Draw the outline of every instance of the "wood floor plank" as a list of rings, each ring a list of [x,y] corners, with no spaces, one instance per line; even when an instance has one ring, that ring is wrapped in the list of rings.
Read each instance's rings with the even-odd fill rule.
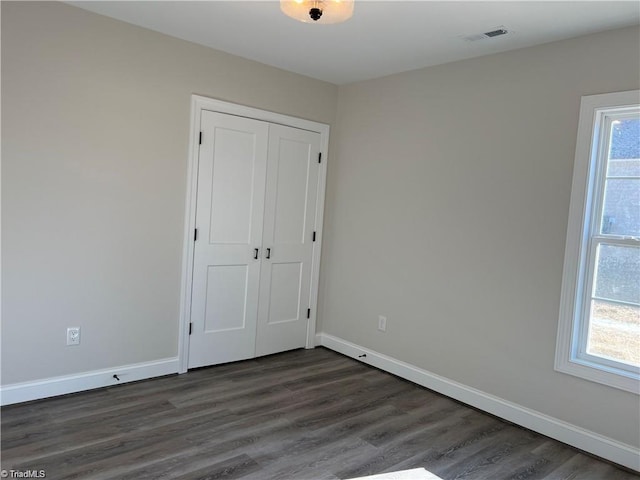
[[[176,421],[158,428],[139,430],[131,434],[123,435],[100,442],[87,443],[78,441],[75,449],[72,444],[63,450],[50,454],[46,452],[38,451],[39,456],[33,457],[16,465],[22,469],[36,469],[56,472],[56,477],[63,478],[92,478],[82,476],[84,471],[87,475],[95,473],[92,469],[94,464],[98,464],[106,468],[118,468],[122,466],[122,462],[131,462],[133,456],[136,461],[150,450],[159,450],[158,454],[162,455],[170,448],[181,449],[188,445],[184,438],[187,431],[194,435],[203,430],[208,431],[217,424],[228,423],[230,412],[217,412],[184,421]],[[3,456],[3,463],[12,457],[7,458]]]
[[[163,479],[330,480],[422,467],[446,479],[640,480],[640,476],[550,439],[500,420],[394,376],[328,350],[319,348],[311,350],[298,350],[139,382],[1,408],[2,444],[1,469],[46,470],[47,478],[93,480]]]
[[[275,418],[268,421],[262,421],[256,428],[248,429],[246,425],[253,422],[248,420],[230,425],[226,428],[211,428],[216,432],[215,436],[203,431],[195,435],[186,434],[172,441],[154,445],[152,449],[145,451],[130,452],[136,457],[121,458],[122,466],[117,469],[104,470],[108,474],[95,476],[96,480],[105,478],[122,479],[152,478],[165,479],[175,478],[178,474],[185,475],[194,470],[201,470],[212,464],[226,461],[228,458],[241,456],[254,445],[278,439],[278,437],[293,436],[299,433],[290,424],[287,420]],[[183,445],[178,449],[170,449],[176,445]],[[102,467],[109,467],[106,463]]]
[[[473,424],[475,428],[474,432],[480,429],[484,431],[488,424],[487,419],[481,416],[469,415],[473,413],[461,408],[455,411],[448,415],[444,415],[437,419],[435,418],[427,424],[422,424],[387,443],[380,445],[380,454],[368,462],[338,471],[337,475],[345,478],[372,475],[378,472],[384,472],[409,459],[428,450],[432,450],[434,442],[451,432],[457,432]],[[459,435],[454,435],[454,439],[460,439]],[[393,470],[402,470],[402,468],[393,468]],[[367,434],[362,437],[368,438]]]
[[[45,430],[35,425],[29,428],[13,429],[6,429],[2,436],[3,448],[10,450],[25,445],[32,445],[38,442],[50,444],[60,443],[66,436],[73,436],[77,439],[79,432],[83,432],[83,441],[89,442],[126,431],[130,429],[130,423],[144,415],[150,415],[160,412],[174,411],[175,407],[166,401],[159,401],[113,409],[90,416],[77,418],[61,423],[55,421],[51,423],[58,424],[58,428]],[[94,428],[97,423],[101,426],[99,430]]]
[[[448,449],[426,460],[431,466],[433,472],[446,478],[474,479],[507,478],[511,476],[514,471],[522,470],[521,465],[529,465],[539,459],[530,454],[531,447],[537,445],[542,439],[535,435],[524,434],[520,429],[510,425],[502,429],[498,435],[487,436],[483,435],[475,437],[476,442],[464,441],[465,447],[454,452]]]
[[[233,478],[237,478],[249,472],[256,471],[260,468],[258,464],[247,455],[242,454],[222,462],[205,467],[197,471],[188,473],[178,477],[174,477],[180,480],[213,480]],[[146,477],[137,477],[141,479]]]
[[[459,405],[444,397],[441,397],[424,405],[421,410],[412,412],[413,414],[398,421],[389,421],[386,419],[371,426],[369,430],[363,434],[362,438],[376,446],[382,446],[393,442],[399,443],[421,431],[426,426],[432,426],[443,419],[455,419],[459,415],[466,413]]]

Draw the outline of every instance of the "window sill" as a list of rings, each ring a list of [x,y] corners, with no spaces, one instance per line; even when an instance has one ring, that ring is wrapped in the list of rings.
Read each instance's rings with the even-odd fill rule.
[[[565,358],[561,359],[556,358],[555,370],[559,372],[571,375],[608,386],[640,395],[640,381],[637,376],[630,372],[579,359],[570,359]]]

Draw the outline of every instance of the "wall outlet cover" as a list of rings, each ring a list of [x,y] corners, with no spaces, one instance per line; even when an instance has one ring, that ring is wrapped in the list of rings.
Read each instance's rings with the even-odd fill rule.
[[[67,346],[78,345],[80,344],[80,327],[71,327],[67,328],[67,333],[66,342]]]
[[[378,330],[384,332],[386,332],[387,317],[380,315],[378,321]]]

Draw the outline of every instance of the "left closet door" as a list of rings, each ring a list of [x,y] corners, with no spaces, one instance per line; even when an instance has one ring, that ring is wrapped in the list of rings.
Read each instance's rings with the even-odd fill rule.
[[[201,118],[202,141],[199,154],[196,213],[197,242],[195,242],[191,315],[192,331],[190,338],[188,368],[246,359],[254,357],[259,294],[263,222],[269,129],[269,124],[261,121],[203,110]]]

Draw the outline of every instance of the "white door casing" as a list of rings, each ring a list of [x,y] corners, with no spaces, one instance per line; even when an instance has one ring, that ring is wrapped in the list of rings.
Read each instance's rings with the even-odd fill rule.
[[[187,189],[179,338],[179,373],[198,366],[237,360],[303,346],[312,349],[315,345],[315,321],[326,173],[326,164],[329,129],[327,125],[193,95],[192,104],[191,141]],[[233,153],[246,159],[237,166],[224,161]],[[271,182],[277,183],[265,196],[264,186]],[[214,206],[227,203],[233,207],[221,211]],[[196,205],[212,206],[209,215]],[[199,174],[210,181],[199,186]],[[256,340],[256,332],[264,334],[265,341]],[[198,228],[198,241],[193,241],[196,224]],[[261,289],[260,281],[266,281],[269,288]],[[258,259],[253,259],[256,247],[259,251]],[[261,148],[264,143],[269,144],[269,151]],[[215,134],[206,133],[215,125]],[[265,259],[269,247],[270,259]]]

